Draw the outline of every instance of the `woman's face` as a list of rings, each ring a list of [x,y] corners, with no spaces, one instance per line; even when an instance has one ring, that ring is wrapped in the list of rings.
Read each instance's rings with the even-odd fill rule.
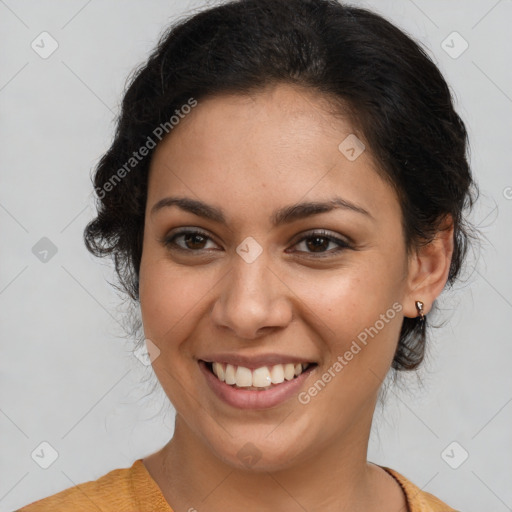
[[[158,146],[151,162],[140,278],[140,300],[145,336],[161,350],[152,367],[178,414],[175,435],[193,436],[205,449],[228,464],[245,467],[251,459],[258,468],[283,468],[335,446],[356,446],[365,451],[379,387],[392,362],[404,314],[402,307],[407,297],[407,259],[402,230],[400,205],[393,190],[375,171],[369,148],[361,153],[350,124],[330,114],[325,101],[313,92],[280,84],[250,96],[226,95],[201,101]],[[312,365],[292,380],[297,364]],[[216,363],[216,370],[230,385],[212,374],[209,363]]]

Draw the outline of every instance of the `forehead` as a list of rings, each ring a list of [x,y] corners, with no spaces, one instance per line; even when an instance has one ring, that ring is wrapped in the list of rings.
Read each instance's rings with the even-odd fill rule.
[[[216,204],[224,204],[226,210],[231,205],[239,211],[274,209],[277,203],[285,204],[308,200],[324,199],[337,193],[368,210],[386,208],[395,214],[399,207],[394,191],[379,175],[368,147],[363,151],[360,143],[348,118],[334,114],[332,106],[327,99],[312,91],[285,85],[279,85],[248,95],[223,95],[202,100],[158,146],[152,159],[149,180],[148,207],[166,195],[184,195]],[[352,144],[354,151],[345,152]]]

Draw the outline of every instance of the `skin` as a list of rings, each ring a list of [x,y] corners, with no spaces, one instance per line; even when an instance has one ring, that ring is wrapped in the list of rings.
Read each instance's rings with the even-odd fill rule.
[[[164,448],[142,460],[172,508],[177,511],[273,510],[300,511],[406,511],[404,495],[396,481],[381,468],[367,461],[368,440],[379,388],[392,363],[403,317],[416,317],[415,299],[424,301],[426,314],[446,283],[453,246],[453,232],[449,223],[433,242],[408,256],[403,236],[400,205],[393,189],[378,176],[369,146],[355,161],[348,160],[337,147],[354,129],[349,120],[334,116],[327,100],[313,91],[280,83],[250,95],[224,95],[202,100],[157,148],[151,163],[140,275],[140,303],[145,334],[162,352],[152,363],[157,377],[177,412],[174,436]],[[301,404],[296,396],[275,407],[262,410],[240,410],[221,402],[210,389],[196,361],[205,353],[219,351],[253,355],[265,353],[291,354],[319,363],[301,390],[306,390],[329,369],[364,329],[374,325],[396,302],[403,307],[308,404]],[[270,222],[274,210],[306,201],[325,201],[337,195],[369,212],[369,216],[346,208],[316,214],[276,227]],[[152,212],[154,205],[170,195],[200,200],[223,211],[227,225],[204,218],[173,205]],[[249,264],[235,250],[246,237],[254,237],[263,252]],[[188,240],[184,235],[174,240],[181,250],[161,242],[181,228],[198,228],[210,238]],[[323,238],[318,249],[310,235],[322,228],[338,239],[354,241],[349,247],[334,253],[338,245]],[[261,458],[248,468],[236,454],[249,442],[255,446]]]

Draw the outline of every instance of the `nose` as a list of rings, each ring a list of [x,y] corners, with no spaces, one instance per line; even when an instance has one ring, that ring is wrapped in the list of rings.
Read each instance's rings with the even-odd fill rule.
[[[236,338],[252,340],[279,328],[283,328],[291,322],[292,316],[292,303],[287,295],[290,291],[277,274],[270,267],[264,251],[255,261],[249,263],[236,254],[229,273],[225,277],[223,284],[212,310],[212,319],[217,326],[230,330]]]

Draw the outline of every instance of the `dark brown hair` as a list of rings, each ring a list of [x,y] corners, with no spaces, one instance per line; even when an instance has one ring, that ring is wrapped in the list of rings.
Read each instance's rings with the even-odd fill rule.
[[[403,32],[380,16],[367,10],[343,5],[333,0],[238,0],[205,10],[170,27],[144,65],[135,72],[125,93],[113,143],[97,167],[94,180],[98,201],[96,218],[87,225],[84,235],[87,248],[97,256],[112,255],[121,287],[137,302],[148,175],[151,154],[127,167],[135,151],[148,144],[158,127],[169,126],[169,120],[192,98],[197,101],[221,92],[245,94],[275,83],[297,84],[338,100],[341,112],[348,113],[368,145],[381,173],[395,188],[401,203],[404,234],[408,252],[432,240],[447,215],[452,215],[454,226],[454,249],[447,285],[452,285],[460,272],[473,231],[464,213],[473,206],[477,192],[467,160],[467,134],[464,124],[454,109],[449,89],[439,70],[421,47]],[[405,318],[393,363],[395,370],[413,370],[423,361],[426,339],[426,322],[422,325],[417,318]]]

